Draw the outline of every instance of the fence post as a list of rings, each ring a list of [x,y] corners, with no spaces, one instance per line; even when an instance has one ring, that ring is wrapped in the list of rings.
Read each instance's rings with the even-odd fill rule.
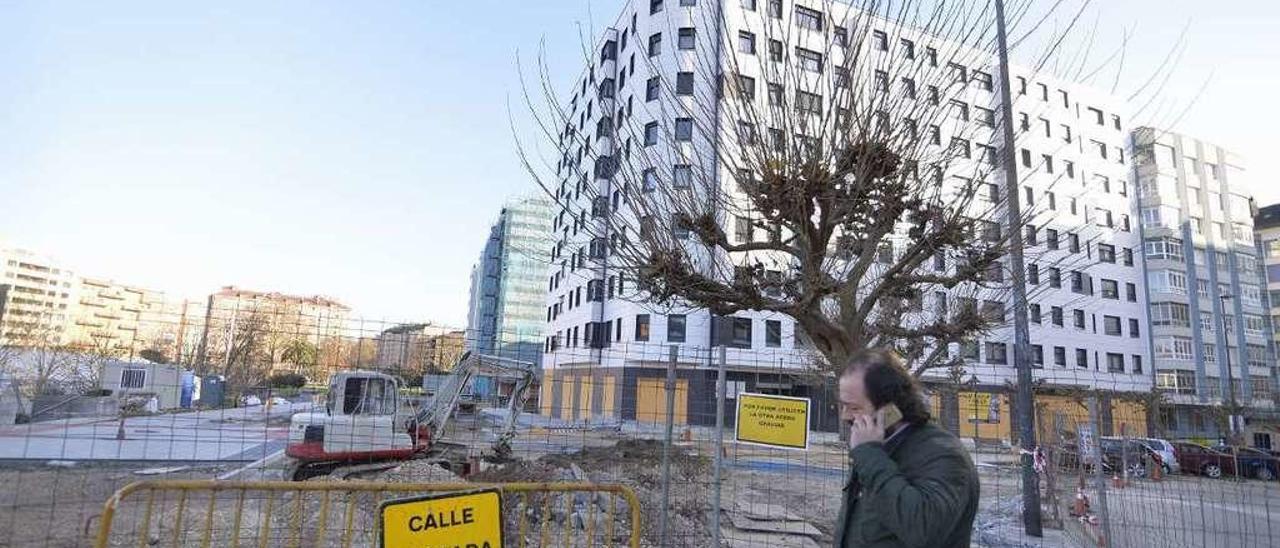
[[[715,450],[714,461],[714,498],[712,512],[712,526],[713,546],[717,548],[721,547],[721,529],[720,524],[722,495],[721,478],[723,462],[723,435],[725,418],[724,409],[727,399],[726,359],[726,346],[719,346],[717,382]]]
[[[669,502],[670,480],[670,456],[673,440],[673,429],[675,401],[675,368],[678,355],[678,346],[671,344],[665,385],[666,395],[666,407],[665,434],[662,457],[662,468],[663,472],[661,506],[660,531],[661,546],[668,546]]]
[[[1107,545],[1111,545],[1112,541],[1109,512],[1106,491],[1106,479],[1103,470],[1105,459],[1101,446],[1098,401],[1097,395],[1091,395],[1088,402],[1090,418],[1093,427],[1094,435],[1095,453],[1097,461],[1094,468],[1095,486],[1098,491],[1099,506],[1103,538]]]

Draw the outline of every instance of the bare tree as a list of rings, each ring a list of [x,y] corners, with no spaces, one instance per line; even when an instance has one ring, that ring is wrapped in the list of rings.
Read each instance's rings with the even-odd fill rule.
[[[623,277],[589,282],[588,293],[621,291],[628,298],[658,306],[704,308],[721,317],[745,310],[789,315],[826,364],[841,364],[852,351],[869,346],[894,346],[911,362],[916,373],[950,366],[953,378],[962,360],[949,349],[972,342],[1005,322],[1010,234],[1064,221],[1046,207],[1026,208],[1017,223],[1005,222],[1010,197],[998,166],[1001,123],[1018,124],[1019,135],[1032,129],[1024,122],[999,119],[994,17],[988,2],[866,1],[819,3],[776,18],[771,13],[726,6],[724,12],[704,11],[705,21],[647,42],[631,31],[639,56],[620,57],[614,40],[585,52],[590,65],[614,61],[634,77],[636,61],[650,68],[645,94],[623,101],[615,91],[623,83],[605,74],[564,101],[541,62],[537,88],[526,85],[525,96],[537,128],[554,153],[544,158],[524,141],[518,146],[526,168],[563,210],[554,227],[579,245],[558,245],[550,251],[551,264],[568,276],[604,257]],[[1047,65],[1069,77],[1088,71],[1088,54],[1062,60],[1063,44],[1078,37],[1080,11],[1065,12],[1062,1],[1044,7],[1027,1],[1010,3],[1011,37],[1025,48],[1039,47],[1024,73],[1031,80]],[[1054,172],[1041,158],[1021,158],[1023,179]],[[1041,265],[1085,269],[1080,257],[1034,257]],[[1086,243],[1106,236],[1103,229],[1075,221],[1072,231]],[[581,128],[585,103],[608,113],[598,125]],[[662,123],[635,123],[631,115],[637,106]],[[751,31],[715,34],[745,17]],[[1054,188],[1076,176],[1060,171],[1047,187]],[[592,197],[590,209],[577,205],[581,195]]]
[[[21,384],[22,389],[27,397],[49,393],[63,393],[72,390],[77,373],[75,351],[62,343],[62,334],[52,312],[26,313],[20,321],[9,321],[5,336],[7,345],[4,350],[0,350],[0,362]]]

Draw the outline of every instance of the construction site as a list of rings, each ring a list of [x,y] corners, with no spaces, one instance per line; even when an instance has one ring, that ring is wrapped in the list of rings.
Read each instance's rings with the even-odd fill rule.
[[[697,375],[718,376],[715,354],[694,364],[669,361],[663,378],[619,374],[614,382],[587,383],[580,378],[604,378],[581,370],[576,381],[544,375],[528,361],[463,351],[446,367],[409,375],[378,363],[333,363],[325,377],[300,388],[224,386],[223,405],[210,405],[207,392],[193,406],[107,415],[84,414],[0,427],[0,546],[374,546],[386,540],[390,508],[426,497],[473,496],[494,488],[499,533],[507,546],[830,546],[849,468],[848,442],[826,424],[836,422],[823,398],[780,394],[784,386],[813,385],[822,375],[786,367],[712,384],[710,403],[679,381]],[[1191,470],[1162,474],[1138,453],[1113,463],[1105,451],[1090,457],[1091,443],[1130,433],[1124,413],[1111,413],[1112,424],[1100,423],[1099,398],[1086,394],[1068,404],[1041,405],[1040,492],[1044,537],[1024,534],[1019,455],[1008,430],[997,425],[1009,401],[960,396],[950,412],[934,392],[936,421],[953,425],[979,471],[982,498],[972,537],[977,546],[1270,546],[1280,532],[1272,508],[1280,508],[1280,489],[1243,471],[1214,479]],[[762,406],[776,405],[761,423],[799,435],[772,439],[748,429]],[[470,525],[475,513],[418,515],[416,524]],[[623,417],[603,404],[609,397],[634,411]]]

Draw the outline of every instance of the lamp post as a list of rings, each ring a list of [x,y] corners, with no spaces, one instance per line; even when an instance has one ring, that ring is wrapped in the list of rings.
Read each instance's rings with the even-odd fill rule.
[[[1224,294],[1219,296],[1222,305],[1221,312],[1223,331],[1223,335],[1227,385],[1227,395],[1229,442],[1234,445],[1238,442],[1239,429],[1237,423],[1237,404],[1235,395],[1232,368],[1229,326],[1227,319],[1227,307],[1233,296],[1229,294]]]

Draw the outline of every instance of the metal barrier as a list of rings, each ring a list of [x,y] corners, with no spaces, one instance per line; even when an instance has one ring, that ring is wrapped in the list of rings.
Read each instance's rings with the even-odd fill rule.
[[[253,482],[198,480],[158,480],[134,482],[121,488],[104,503],[95,547],[122,546],[262,546],[381,546],[379,512],[384,503],[415,495],[496,490],[501,494],[501,529],[507,546],[639,546],[642,522],[638,498],[628,486],[582,483],[470,483],[424,484],[351,481],[331,482]]]

